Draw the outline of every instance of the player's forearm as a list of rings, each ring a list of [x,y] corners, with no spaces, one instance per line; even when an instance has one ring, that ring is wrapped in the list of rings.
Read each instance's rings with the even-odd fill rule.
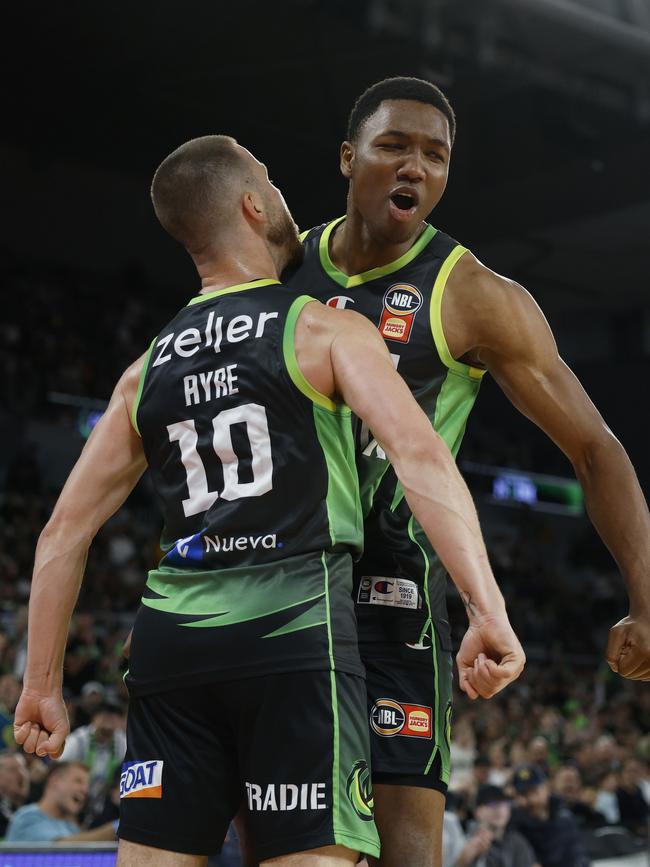
[[[587,511],[594,526],[616,561],[627,585],[631,610],[638,613],[650,611],[650,518],[647,505],[631,463],[623,447],[613,436],[609,436],[587,449],[582,460],[574,463],[576,473],[583,489]]]
[[[82,537],[64,522],[53,520],[44,528],[37,546],[29,607],[28,649],[24,683],[25,689],[48,693],[60,689],[63,675],[63,662],[70,620],[77,599],[85,565],[90,540]]]
[[[460,593],[471,621],[476,616],[505,613],[505,604],[490,566],[473,500],[450,454],[438,437],[411,448],[402,449],[391,457],[411,511],[421,525]]]

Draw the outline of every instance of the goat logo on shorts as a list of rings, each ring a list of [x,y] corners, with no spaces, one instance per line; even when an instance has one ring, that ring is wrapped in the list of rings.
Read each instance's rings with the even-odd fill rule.
[[[358,817],[365,821],[371,821],[373,817],[374,805],[374,801],[368,765],[364,760],[357,760],[353,766],[352,770],[347,779],[346,792],[354,810]]]
[[[153,798],[158,799],[162,798],[162,781],[163,761],[155,760],[144,762],[127,762],[122,765],[120,784],[120,798]]]

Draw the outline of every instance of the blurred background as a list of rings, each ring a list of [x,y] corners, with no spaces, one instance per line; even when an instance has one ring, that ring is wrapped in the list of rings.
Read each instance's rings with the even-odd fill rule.
[[[650,490],[648,379],[650,372],[650,0],[286,0],[280,3],[124,2],[88,4],[73,0],[65,4],[13,4],[6,17],[3,130],[0,136],[4,214],[0,248],[0,284],[4,303],[0,329],[0,699],[5,749],[11,752],[11,721],[24,664],[26,605],[35,543],[58,492],[122,370],[146,349],[153,336],[198,287],[190,260],[159,228],[149,202],[149,181],[162,158],[185,139],[214,132],[233,135],[267,164],[302,230],[344,213],[346,186],[338,171],[338,152],[352,103],[369,84],[391,75],[420,75],[443,88],[459,121],[447,192],[429,221],[471,248],[487,265],[525,284],[544,309],[565,358],[626,447],[646,493]],[[575,800],[596,811],[598,793],[612,791],[616,808],[592,827],[624,827],[638,839],[647,834],[650,690],[613,676],[603,662],[608,627],[626,613],[626,595],[615,565],[587,520],[570,465],[553,444],[519,415],[486,376],[459,461],[477,500],[495,569],[530,662],[520,681],[490,703],[456,703],[454,737],[458,813],[468,828],[483,762],[504,785],[508,769],[521,761],[537,761],[551,778],[567,764],[579,771]],[[121,512],[102,529],[93,547],[66,658],[66,690],[73,726],[92,726],[93,695],[120,730],[124,705],[121,647],[139,601],[145,571],[156,562],[159,527],[146,478]],[[90,826],[106,820],[116,759],[93,777],[103,779],[79,820]],[[450,615],[457,643],[464,630],[464,615],[450,592]],[[40,798],[43,769],[31,761],[29,801]],[[643,793],[628,817],[623,788]],[[10,814],[21,799],[0,793]],[[636,760],[632,781],[624,782],[623,767]],[[612,838],[600,835],[605,855]]]

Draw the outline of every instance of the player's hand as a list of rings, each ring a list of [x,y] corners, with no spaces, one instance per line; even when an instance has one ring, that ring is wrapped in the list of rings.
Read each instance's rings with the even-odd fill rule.
[[[611,669],[622,676],[633,680],[650,681],[650,623],[647,618],[635,617],[630,614],[622,619],[610,629],[606,655],[607,661]]]
[[[490,698],[520,676],[525,664],[525,653],[505,614],[503,615],[476,617],[470,625],[461,643],[456,659],[459,675],[459,686],[472,700],[479,697]]]
[[[28,753],[36,753],[39,757],[47,756],[53,759],[58,758],[63,751],[65,740],[70,730],[69,722],[66,708],[60,693],[50,694],[41,694],[24,688],[16,708],[13,727],[15,741]]]
[[[484,827],[480,827],[467,843],[462,852],[463,857],[472,861],[489,851],[492,844],[494,837],[493,833],[488,829]]]

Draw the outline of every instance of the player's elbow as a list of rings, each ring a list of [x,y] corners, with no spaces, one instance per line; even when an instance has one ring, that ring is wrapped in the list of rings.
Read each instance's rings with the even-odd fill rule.
[[[38,542],[39,549],[45,547],[56,550],[69,548],[81,544],[89,547],[97,531],[90,519],[89,515],[80,515],[77,509],[69,508],[64,505],[57,505],[55,509],[40,535]]]
[[[585,438],[570,457],[577,477],[582,481],[587,481],[606,468],[617,464],[622,460],[628,461],[627,454],[621,443],[607,426],[604,424],[595,434]]]
[[[454,459],[444,440],[433,430],[427,422],[427,424],[410,430],[400,441],[396,456],[392,458],[393,462],[399,477],[405,476],[417,478],[427,469],[438,472],[455,469]]]

